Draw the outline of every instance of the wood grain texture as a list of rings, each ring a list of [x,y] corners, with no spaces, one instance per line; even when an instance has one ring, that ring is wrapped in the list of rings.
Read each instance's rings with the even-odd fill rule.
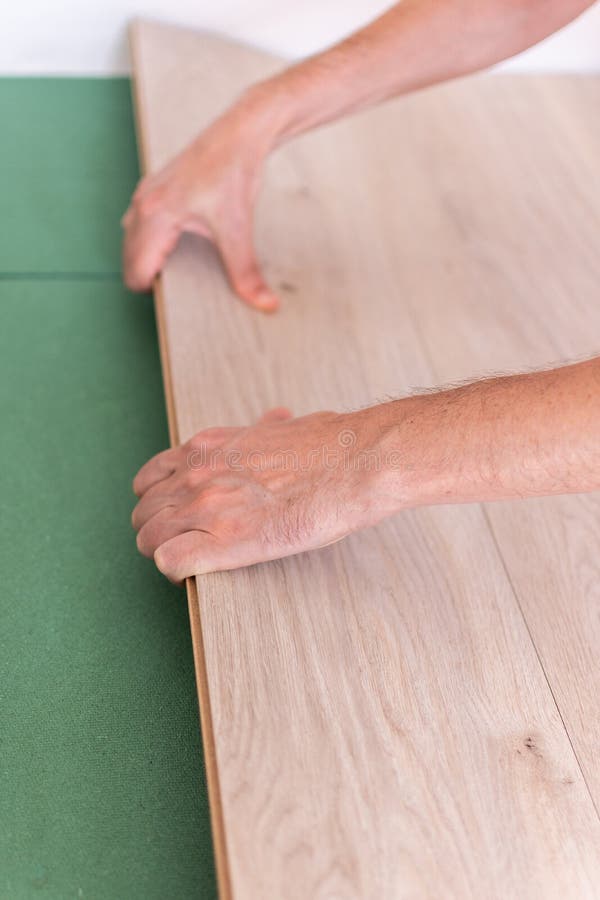
[[[437,382],[454,382],[478,375],[537,367],[594,356],[600,352],[600,261],[595,240],[600,228],[600,179],[596,162],[600,148],[600,132],[594,111],[600,101],[600,79],[593,77],[509,77],[480,79],[476,86],[451,87],[405,101],[400,117],[389,116],[382,110],[370,115],[368,147],[377,142],[380,165],[391,177],[385,187],[370,168],[363,170],[368,190],[382,216],[379,227],[390,232],[398,255],[419,254],[422,237],[429,234],[427,264],[411,272],[415,283],[406,296]],[[600,498],[599,494],[488,504],[486,514],[595,802],[600,808],[600,554]],[[394,215],[393,204],[385,204],[393,179],[398,196],[408,183],[412,197],[420,197],[409,228]],[[402,142],[407,133],[424,135],[416,142]],[[425,210],[435,208],[435,237],[431,232],[432,218]]]
[[[195,643],[202,641],[198,678],[214,764],[211,798],[220,808],[214,822],[222,896],[243,900],[270,898],[593,898],[600,882],[600,822],[522,611],[522,591],[509,577],[502,537],[479,506],[413,510],[332,547],[290,559],[197,579]],[[537,200],[536,179],[526,182],[530,214],[517,228],[505,185],[520,172],[510,161],[510,106],[543,132],[544,116],[527,102],[531,81],[501,78],[430,92],[299,139],[273,157],[256,217],[258,242],[268,278],[288,300],[278,316],[260,317],[232,298],[214,253],[204,241],[185,238],[161,278],[161,322],[169,380],[181,441],[206,425],[248,423],[270,406],[286,403],[299,413],[325,408],[350,408],[447,378],[470,376],[483,365],[512,366],[517,333],[523,366],[542,360],[529,311],[508,290],[527,267]],[[139,117],[147,170],[157,169],[248,84],[278,66],[270,57],[214,37],[141,21],[133,32]],[[567,180],[559,162],[538,178],[557,211],[560,207],[544,178]],[[507,111],[501,125],[487,111],[491,101]],[[551,605],[566,604],[560,584],[553,582]],[[572,563],[569,589],[579,590],[578,568]],[[464,134],[475,133],[475,149],[465,145]],[[561,310],[558,328],[571,318]]]

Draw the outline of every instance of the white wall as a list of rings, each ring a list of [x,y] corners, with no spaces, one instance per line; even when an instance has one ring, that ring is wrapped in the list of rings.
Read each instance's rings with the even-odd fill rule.
[[[146,15],[187,25],[216,30],[290,57],[311,53],[352,31],[392,4],[393,0],[242,0],[59,0],[3,0],[0,15],[0,74],[29,73],[109,74],[126,72],[128,68],[125,36],[126,22],[134,16]],[[600,1],[573,24],[509,64],[514,68],[600,71]]]

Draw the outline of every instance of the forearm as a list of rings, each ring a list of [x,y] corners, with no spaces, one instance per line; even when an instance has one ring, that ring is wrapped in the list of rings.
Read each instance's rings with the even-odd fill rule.
[[[241,101],[242,107],[258,120],[269,149],[294,135],[392,97],[488,67],[529,47],[565,25],[591,4],[591,0],[403,0],[375,21],[339,44],[292,67],[252,88]]]
[[[194,435],[187,443],[163,452],[144,465],[133,482],[139,500],[132,518],[141,552],[154,558],[160,570],[176,582],[194,574],[235,568],[321,547],[404,509],[429,504],[470,502],[600,489],[600,358],[547,372],[490,379],[464,387],[399,400],[351,413],[318,413],[294,419],[286,409],[271,410],[256,426],[212,429]]]
[[[368,447],[377,472],[373,482],[373,502],[384,515],[406,507],[443,503],[457,503],[600,490],[600,358],[549,371],[490,379],[456,389],[402,399],[357,413],[356,432],[362,435],[361,445]]]

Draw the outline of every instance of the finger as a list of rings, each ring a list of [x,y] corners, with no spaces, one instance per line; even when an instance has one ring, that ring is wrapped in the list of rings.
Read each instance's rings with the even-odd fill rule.
[[[223,557],[223,550],[213,535],[208,532],[196,530],[179,534],[162,543],[154,552],[154,560],[157,567],[169,580],[175,583],[180,583],[186,578],[216,570],[217,561]]]
[[[133,491],[138,497],[142,497],[147,490],[158,482],[167,478],[175,472],[177,464],[178,456],[177,452],[178,448],[170,448],[154,456],[140,468],[133,481]]]
[[[178,240],[181,230],[171,215],[157,210],[149,215],[145,214],[141,204],[145,201],[140,201],[140,208],[131,207],[122,219],[125,229],[123,248],[123,272],[125,283],[131,290],[138,291],[148,290],[151,286],[154,278],[163,267],[167,257],[174,248]]]
[[[177,516],[175,505],[166,506],[149,519],[138,532],[136,540],[138,549],[142,555],[152,558],[158,547],[178,535],[185,532],[189,525],[183,520]]]
[[[275,423],[279,421],[284,421],[293,417],[292,411],[285,407],[276,407],[264,413],[262,417],[259,419],[257,424],[262,424]]]
[[[233,289],[243,301],[255,308],[265,312],[275,312],[279,306],[279,299],[269,287],[262,275],[257,261],[249,226],[243,232],[235,234],[231,231],[216,235],[216,242],[222,257],[225,268]]]
[[[169,476],[151,486],[144,494],[136,505],[132,513],[131,522],[134,529],[138,531],[144,526],[147,521],[163,509],[169,506],[177,505],[179,498],[178,492],[175,490],[176,482],[173,476]]]
[[[265,556],[259,545],[253,542],[222,542],[209,531],[195,530],[183,532],[162,543],[154,552],[154,560],[159,570],[175,583],[181,583],[185,578],[220,571],[233,570],[285,555],[279,548],[272,553]]]

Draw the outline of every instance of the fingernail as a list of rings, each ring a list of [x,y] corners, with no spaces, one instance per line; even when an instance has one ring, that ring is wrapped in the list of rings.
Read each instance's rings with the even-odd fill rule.
[[[256,296],[255,305],[262,310],[267,311],[274,311],[278,308],[279,302],[277,297],[267,291],[263,291]]]

